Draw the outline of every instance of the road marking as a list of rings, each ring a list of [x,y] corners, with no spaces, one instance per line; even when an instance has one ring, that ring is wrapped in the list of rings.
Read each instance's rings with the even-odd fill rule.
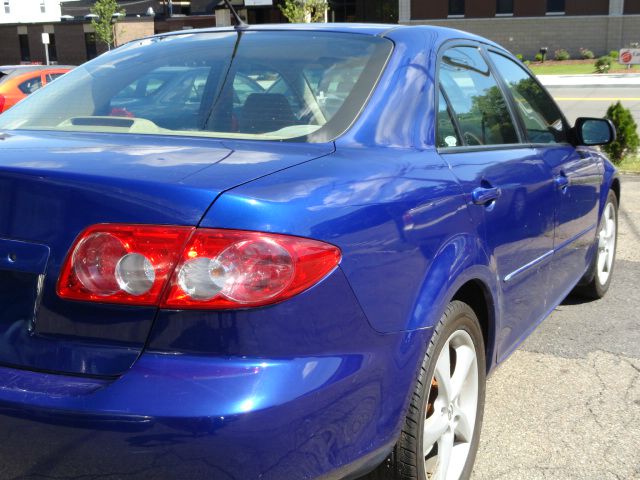
[[[640,101],[640,97],[591,97],[587,98],[575,97],[554,97],[556,101],[592,101],[596,102],[613,101]]]

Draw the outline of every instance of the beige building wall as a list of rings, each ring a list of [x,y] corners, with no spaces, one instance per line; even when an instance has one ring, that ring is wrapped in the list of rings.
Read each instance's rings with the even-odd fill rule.
[[[131,21],[126,20],[117,22],[115,25],[115,45],[118,46],[126,43],[130,41],[154,35],[154,22],[152,17],[148,19],[134,19]]]

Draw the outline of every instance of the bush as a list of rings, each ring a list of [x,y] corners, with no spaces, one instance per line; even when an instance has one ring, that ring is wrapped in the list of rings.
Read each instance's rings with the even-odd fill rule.
[[[619,163],[628,155],[635,154],[640,143],[640,139],[637,132],[637,125],[629,109],[625,109],[619,101],[608,108],[605,118],[611,120],[616,129],[617,135],[616,140],[610,144],[603,147],[606,152],[614,163]]]
[[[528,66],[532,63],[531,62],[530,60],[525,60],[523,63]]]
[[[610,70],[612,63],[612,58],[607,56],[603,56],[598,59],[595,63],[595,68],[597,73],[606,73]]]
[[[524,56],[521,54],[517,54],[516,57],[518,60],[522,61],[524,60]]]
[[[595,57],[594,53],[590,50],[585,48],[580,48],[580,55],[582,59],[594,59]]]
[[[569,53],[566,49],[559,49],[554,52],[554,56],[555,60],[560,61],[569,60],[571,57]]]
[[[537,53],[535,56],[535,59],[537,62],[541,62],[543,59],[543,55],[541,53]]]
[[[617,50],[613,50],[609,52],[609,57],[614,58],[612,59],[618,60],[619,56],[619,51]]]

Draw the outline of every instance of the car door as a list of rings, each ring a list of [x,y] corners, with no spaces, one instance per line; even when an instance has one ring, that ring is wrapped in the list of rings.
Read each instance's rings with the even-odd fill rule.
[[[514,101],[515,106],[529,141],[536,150],[537,154],[551,169],[555,183],[556,210],[553,267],[550,285],[550,301],[555,304],[561,301],[584,274],[591,257],[591,248],[595,240],[598,215],[598,203],[603,167],[588,148],[576,148],[568,142],[569,128],[560,110],[551,97],[535,78],[519,64],[498,51],[489,51],[489,56],[498,73],[503,79]]]
[[[470,214],[484,240],[501,288],[501,294],[498,299],[501,318],[497,327],[497,352],[499,359],[504,358],[547,312],[549,284],[554,231],[555,189],[551,168],[525,140],[515,116],[512,104],[505,96],[501,83],[494,75],[479,45],[466,44],[447,47],[439,56],[438,75],[439,89],[437,141],[440,154],[447,162],[467,195]]]

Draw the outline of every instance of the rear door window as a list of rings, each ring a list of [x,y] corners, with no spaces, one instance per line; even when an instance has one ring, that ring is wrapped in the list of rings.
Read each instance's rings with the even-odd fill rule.
[[[47,73],[45,79],[46,77],[46,82],[49,83],[61,76],[65,74],[63,73]]]
[[[451,110],[460,128],[461,140],[468,146],[515,144],[519,142],[516,126],[510,113],[507,102],[493,74],[477,48],[462,46],[451,48],[445,51],[440,60],[439,73],[440,84],[450,103]]]
[[[490,52],[491,59],[495,66],[497,71],[503,78],[514,98],[516,107],[525,127],[528,138],[531,142],[544,144],[553,143],[563,143],[567,141],[567,136],[562,115],[558,107],[550,96],[526,70],[515,62],[500,54]]]

